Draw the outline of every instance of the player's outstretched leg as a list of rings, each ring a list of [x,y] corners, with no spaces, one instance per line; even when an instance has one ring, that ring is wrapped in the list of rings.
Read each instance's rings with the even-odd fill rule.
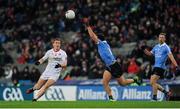
[[[138,77],[136,77],[132,79],[125,79],[123,75],[120,77],[115,79],[117,80],[119,85],[124,86],[128,85],[135,82],[136,83],[139,85],[143,84],[142,83],[142,79],[141,79]]]
[[[47,80],[39,79],[38,81],[34,86],[34,87],[26,90],[26,94],[29,94],[35,91],[35,90],[39,90],[46,81]]]
[[[103,80],[102,80],[104,88],[109,97],[110,102],[111,101],[114,101],[112,94],[111,88],[110,88],[109,84],[111,77],[112,77],[110,72],[106,70],[105,70],[103,74]]]
[[[133,79],[136,84],[141,85],[143,82],[142,78],[138,76],[135,76]]]
[[[49,80],[45,83],[46,84],[42,86],[37,95],[33,100],[33,101],[37,101],[46,91],[47,89],[55,83],[55,81],[51,79],[47,79]]]

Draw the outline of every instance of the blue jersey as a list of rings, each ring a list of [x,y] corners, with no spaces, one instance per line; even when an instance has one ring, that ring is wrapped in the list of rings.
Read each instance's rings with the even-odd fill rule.
[[[169,47],[165,42],[164,44],[160,45],[161,44],[157,44],[151,51],[151,52],[155,57],[155,62],[154,67],[158,67],[161,68],[166,69],[166,64],[165,66],[168,55],[169,53],[170,55],[171,51]]]
[[[98,48],[98,52],[101,58],[104,62],[106,65],[107,66],[109,66],[113,64],[116,60],[113,54],[112,53],[112,52],[109,45],[106,41],[103,41],[99,40],[99,42],[97,44]]]

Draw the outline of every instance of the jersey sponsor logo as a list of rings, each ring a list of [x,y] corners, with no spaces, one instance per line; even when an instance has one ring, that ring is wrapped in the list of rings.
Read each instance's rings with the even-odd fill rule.
[[[62,88],[49,88],[47,92],[46,94],[45,92],[45,98],[48,100],[65,100],[65,98],[62,90],[60,89]]]
[[[17,101],[24,100],[22,93],[20,88],[5,88],[3,91],[3,99],[6,101]]]
[[[148,91],[142,90],[141,91],[134,88],[127,88],[129,89],[124,88],[122,95],[122,99],[128,99],[126,100],[131,99],[140,99],[138,100],[143,99],[147,100],[151,99],[151,92],[149,89]]]
[[[56,58],[52,58],[56,61],[62,61],[62,58],[54,57]]]

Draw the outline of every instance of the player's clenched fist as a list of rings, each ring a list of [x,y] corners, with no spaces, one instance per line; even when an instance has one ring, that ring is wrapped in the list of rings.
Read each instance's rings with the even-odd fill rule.
[[[58,64],[54,66],[56,67],[54,68],[57,68],[62,67],[60,66],[62,65]]]

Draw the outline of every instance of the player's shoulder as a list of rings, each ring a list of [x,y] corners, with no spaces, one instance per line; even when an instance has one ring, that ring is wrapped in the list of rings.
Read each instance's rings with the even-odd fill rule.
[[[169,46],[169,44],[168,46],[165,42],[164,44],[164,47],[167,49],[171,48]]]
[[[107,41],[105,40],[101,41],[103,40],[99,40],[97,44],[107,44]]]
[[[159,44],[157,44],[154,46],[155,48],[159,47]]]
[[[66,51],[61,49],[60,48],[60,53],[64,54],[65,55],[66,55]]]
[[[53,52],[53,49],[50,49],[46,51],[48,53]]]
[[[169,47],[169,45],[165,43],[163,44],[167,47]]]

